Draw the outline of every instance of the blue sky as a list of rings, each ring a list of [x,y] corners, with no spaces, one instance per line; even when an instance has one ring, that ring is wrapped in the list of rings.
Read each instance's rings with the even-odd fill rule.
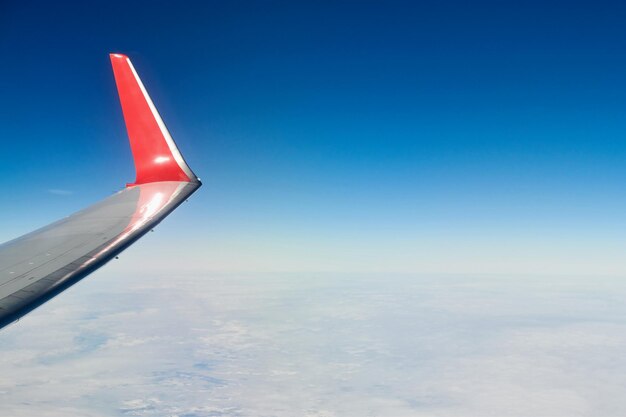
[[[185,2],[183,6],[159,2],[58,3],[3,1],[0,5],[0,92],[0,135],[3,145],[0,184],[8,197],[0,207],[4,241],[64,216],[114,191],[133,179],[133,168],[107,53],[128,53],[192,168],[206,184],[185,207],[159,226],[160,233],[131,249],[138,269],[154,253],[179,259],[180,265],[154,262],[155,268],[171,267],[213,271],[320,271],[561,273],[626,274],[626,241],[626,54],[626,6],[615,2]]]

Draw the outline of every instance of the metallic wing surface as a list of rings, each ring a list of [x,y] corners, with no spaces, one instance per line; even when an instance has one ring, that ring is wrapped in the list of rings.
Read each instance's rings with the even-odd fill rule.
[[[136,181],[117,193],[85,209],[36,231],[0,245],[0,328],[18,319],[88,275],[109,261],[155,226],[200,187],[201,183],[186,163],[169,133],[128,57],[119,53],[110,56],[136,169]]]

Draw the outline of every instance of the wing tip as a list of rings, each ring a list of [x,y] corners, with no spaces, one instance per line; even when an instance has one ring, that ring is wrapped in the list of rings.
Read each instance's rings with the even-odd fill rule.
[[[184,159],[160,116],[127,55],[119,53],[109,53],[121,103],[137,174],[135,183],[127,185],[133,185],[151,182],[166,181],[199,182],[197,177],[190,168]]]

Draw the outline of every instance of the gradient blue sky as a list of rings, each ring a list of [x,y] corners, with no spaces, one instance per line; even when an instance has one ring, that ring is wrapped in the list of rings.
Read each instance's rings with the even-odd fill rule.
[[[148,257],[169,260],[152,266],[212,271],[317,271],[559,273],[626,274],[626,5],[618,2],[196,2],[0,2],[0,135],[3,147],[0,181],[5,197],[0,207],[3,241],[68,214],[116,190],[135,177],[107,53],[128,53],[188,162],[206,184],[193,199],[159,227],[158,232],[131,249],[137,268],[145,268]]]

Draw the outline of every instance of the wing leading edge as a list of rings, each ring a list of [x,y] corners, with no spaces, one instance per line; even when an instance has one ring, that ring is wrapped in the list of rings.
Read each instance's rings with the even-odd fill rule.
[[[199,188],[201,184],[180,153],[128,57],[120,54],[110,55],[135,164],[136,180],[121,191],[79,212],[26,235],[0,245],[0,328],[18,319],[104,265],[154,227]]]

